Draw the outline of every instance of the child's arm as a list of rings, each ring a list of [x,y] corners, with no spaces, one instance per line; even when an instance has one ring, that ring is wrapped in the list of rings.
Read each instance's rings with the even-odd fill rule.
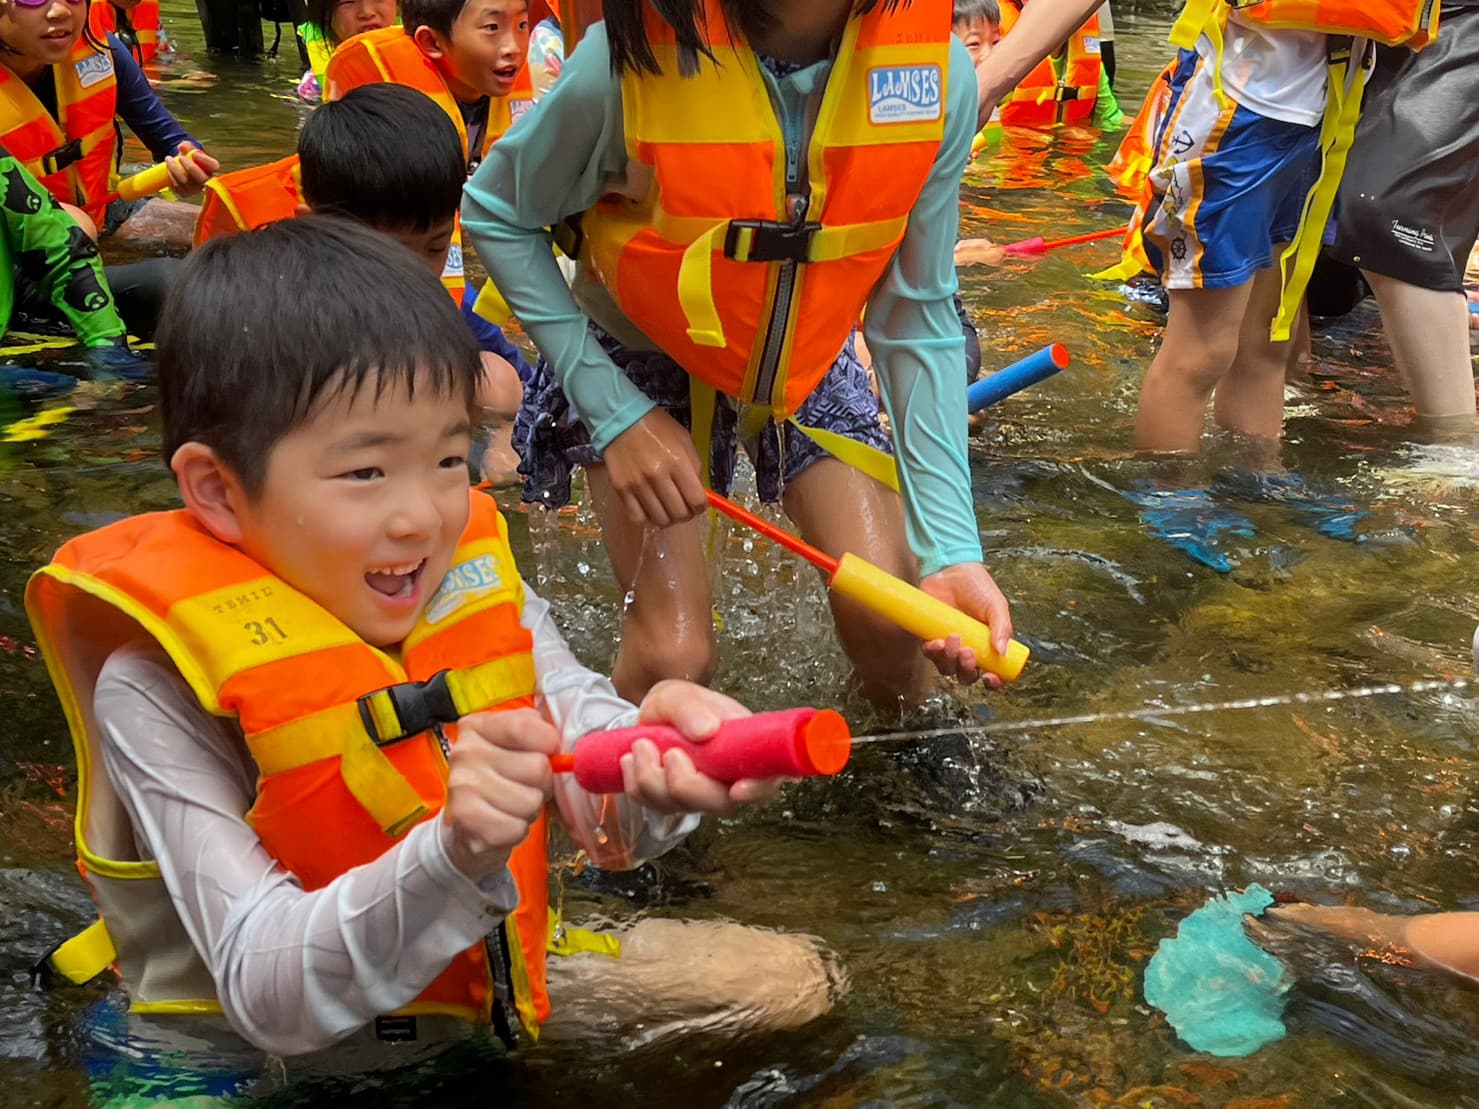
[[[1103,0],[1037,0],[1026,5],[1010,33],[1003,37],[976,70],[978,93],[976,131],[985,127],[998,103],[1040,62],[1073,34],[1101,4]]]
[[[605,192],[623,182],[627,167],[619,82],[612,76],[603,24],[589,28],[556,84],[539,106],[497,143],[465,189],[462,224],[500,292],[544,356],[603,456],[612,482],[633,520],[663,526],[702,511],[705,505],[696,452],[688,433],[626,378],[597,343],[552,254],[548,228],[590,208]]]
[[[494,813],[452,799],[444,819],[420,823],[384,855],[309,894],[271,858],[243,816],[254,800],[256,771],[234,726],[205,712],[159,648],[130,648],[114,653],[102,670],[94,700],[106,769],[129,817],[141,857],[156,860],[182,924],[213,975],[225,1015],[236,1030],[260,1049],[288,1056],[324,1048],[376,1017],[407,1004],[460,952],[475,944],[517,904],[517,891],[505,867],[507,838],[522,839],[528,828],[510,802]],[[549,776],[548,752],[500,751],[536,780],[503,784],[541,809]],[[469,761],[480,746],[459,741],[452,771],[461,786]],[[551,730],[529,728],[531,742],[555,742]],[[495,791],[475,788],[472,799]]]
[[[1004,651],[1012,632],[1008,604],[981,565],[982,552],[974,510],[966,451],[967,415],[962,379],[964,360],[963,337],[952,299],[957,289],[954,251],[959,225],[959,186],[974,132],[974,81],[968,53],[958,41],[953,41],[946,111],[946,131],[936,163],[912,212],[903,242],[870,301],[865,315],[865,334],[893,429],[910,544],[919,560],[924,588],[990,625],[998,650]],[[943,670],[952,671],[937,644],[929,653]],[[960,672],[966,678],[976,677],[973,666]]]
[[[1382,914],[1360,908],[1299,903],[1271,908],[1267,914],[1281,920],[1319,929],[1359,944],[1381,946],[1389,944],[1407,948],[1426,965],[1479,982],[1479,912],[1454,912],[1412,916]]]
[[[81,342],[90,349],[122,344],[127,330],[116,310],[95,245],[70,216],[56,205],[51,196],[21,165],[7,155],[0,155],[0,182],[6,183],[6,202],[0,206],[8,252],[15,271],[27,277],[66,318]]]
[[[631,869],[668,851],[698,826],[700,813],[727,813],[741,805],[764,802],[774,795],[778,781],[741,781],[727,787],[697,772],[687,756],[675,751],[661,758],[652,744],[638,742],[623,769],[628,786],[626,795],[588,795],[570,774],[555,775],[554,790],[563,823],[593,862],[606,869]],[[576,660],[554,622],[547,603],[527,589],[522,623],[532,633],[539,694],[546,713],[560,731],[563,751],[573,751],[584,734],[650,722],[668,722],[693,739],[708,738],[722,721],[749,714],[731,698],[685,682],[661,682],[646,696],[640,709],[621,698],[608,679],[587,669]]]
[[[187,196],[199,191],[203,184],[219,167],[219,163],[204,152],[199,142],[193,138],[163,105],[143,71],[126,46],[112,33],[106,39],[113,59],[117,84],[116,110],[119,117],[148,149],[156,162],[168,161],[171,165],[171,184],[177,195]],[[190,148],[196,152],[191,158],[179,158]]]

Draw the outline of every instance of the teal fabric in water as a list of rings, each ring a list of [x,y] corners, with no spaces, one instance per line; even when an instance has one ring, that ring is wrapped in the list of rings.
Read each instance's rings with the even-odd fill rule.
[[[1279,960],[1252,943],[1243,932],[1243,914],[1260,914],[1274,902],[1271,893],[1255,883],[1242,892],[1217,897],[1182,921],[1176,937],[1162,940],[1145,973],[1145,999],[1164,1013],[1180,1037],[1195,1050],[1223,1057],[1245,1056],[1286,1035],[1282,1017],[1288,983]]]

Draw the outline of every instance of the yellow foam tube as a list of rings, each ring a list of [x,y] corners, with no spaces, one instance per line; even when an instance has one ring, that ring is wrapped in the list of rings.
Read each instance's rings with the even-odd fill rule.
[[[943,639],[957,634],[964,645],[974,649],[979,667],[1009,682],[1016,681],[1030,657],[1030,649],[1014,639],[1003,657],[991,644],[991,631],[987,626],[932,596],[852,554],[844,554],[828,585],[831,589],[854,600],[924,640]]]
[[[166,163],[160,162],[138,173],[118,181],[117,194],[120,200],[129,201],[157,194],[170,185],[169,167]]]

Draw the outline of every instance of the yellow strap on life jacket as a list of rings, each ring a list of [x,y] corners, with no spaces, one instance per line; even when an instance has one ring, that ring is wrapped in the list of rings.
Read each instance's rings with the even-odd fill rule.
[[[430,808],[363,729],[353,728],[339,742],[341,756],[340,773],[345,785],[357,801],[389,836],[398,838],[427,815]]]
[[[1183,49],[1195,51],[1198,37],[1205,33],[1213,49],[1212,55],[1214,64],[1212,76],[1213,92],[1221,109],[1226,110],[1229,103],[1222,81],[1222,64],[1224,52],[1224,37],[1223,30],[1230,7],[1225,0],[1188,0],[1168,37],[1170,43]]]
[[[1368,40],[1356,38],[1347,50],[1333,56],[1329,65],[1327,103],[1321,129],[1322,167],[1320,177],[1307,195],[1296,237],[1280,258],[1282,289],[1279,309],[1271,325],[1271,339],[1276,342],[1288,341],[1306,290],[1321,251],[1325,228],[1332,212],[1359,118],[1365,85],[1372,69],[1365,62],[1371,52]]]
[[[726,341],[713,294],[712,269],[714,253],[725,248],[731,222],[692,217],[675,217],[658,208],[653,217],[653,230],[673,243],[687,242],[678,277],[678,294],[691,341],[700,346],[725,347]],[[835,261],[889,246],[902,237],[907,226],[907,217],[817,228],[811,233],[806,257],[809,263]],[[748,263],[755,236],[753,229],[742,226],[736,229],[733,260]]]
[[[484,283],[474,303],[474,312],[483,319],[501,328],[506,327],[515,314],[491,279]]]
[[[566,925],[558,915],[551,911],[548,922],[547,952],[563,957],[584,953],[589,953],[620,959],[622,951],[621,941],[617,936]]]
[[[876,448],[835,432],[805,425],[791,415],[784,420],[836,459],[870,477],[897,493],[900,489],[897,465],[892,456]],[[690,417],[691,434],[700,459],[700,475],[705,488],[710,488],[710,466],[714,414],[718,403],[718,394],[711,386],[690,375]],[[738,431],[741,438],[753,436],[776,416],[772,409],[761,404],[747,407]]]
[[[46,962],[50,970],[75,985],[82,985],[100,974],[115,962],[118,954],[101,916],[85,929],[62,943],[47,956]]]

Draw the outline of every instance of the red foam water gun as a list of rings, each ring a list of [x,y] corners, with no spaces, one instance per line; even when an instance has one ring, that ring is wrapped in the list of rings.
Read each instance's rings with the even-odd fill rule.
[[[1040,236],[1004,245],[1003,249],[1009,254],[1022,255],[1033,255],[1059,248],[1116,237],[1125,235],[1124,227],[1120,227],[1054,240],[1045,240]]]
[[[684,751],[700,772],[726,785],[745,779],[834,775],[846,765],[851,753],[852,737],[845,719],[834,710],[801,709],[766,713],[724,722],[713,736],[702,742],[690,741],[671,725],[645,725],[588,734],[580,739],[573,754],[551,755],[552,770],[559,773],[573,773],[579,785],[590,793],[607,794],[623,792],[620,760],[640,738],[650,740],[664,753],[675,749]]]

